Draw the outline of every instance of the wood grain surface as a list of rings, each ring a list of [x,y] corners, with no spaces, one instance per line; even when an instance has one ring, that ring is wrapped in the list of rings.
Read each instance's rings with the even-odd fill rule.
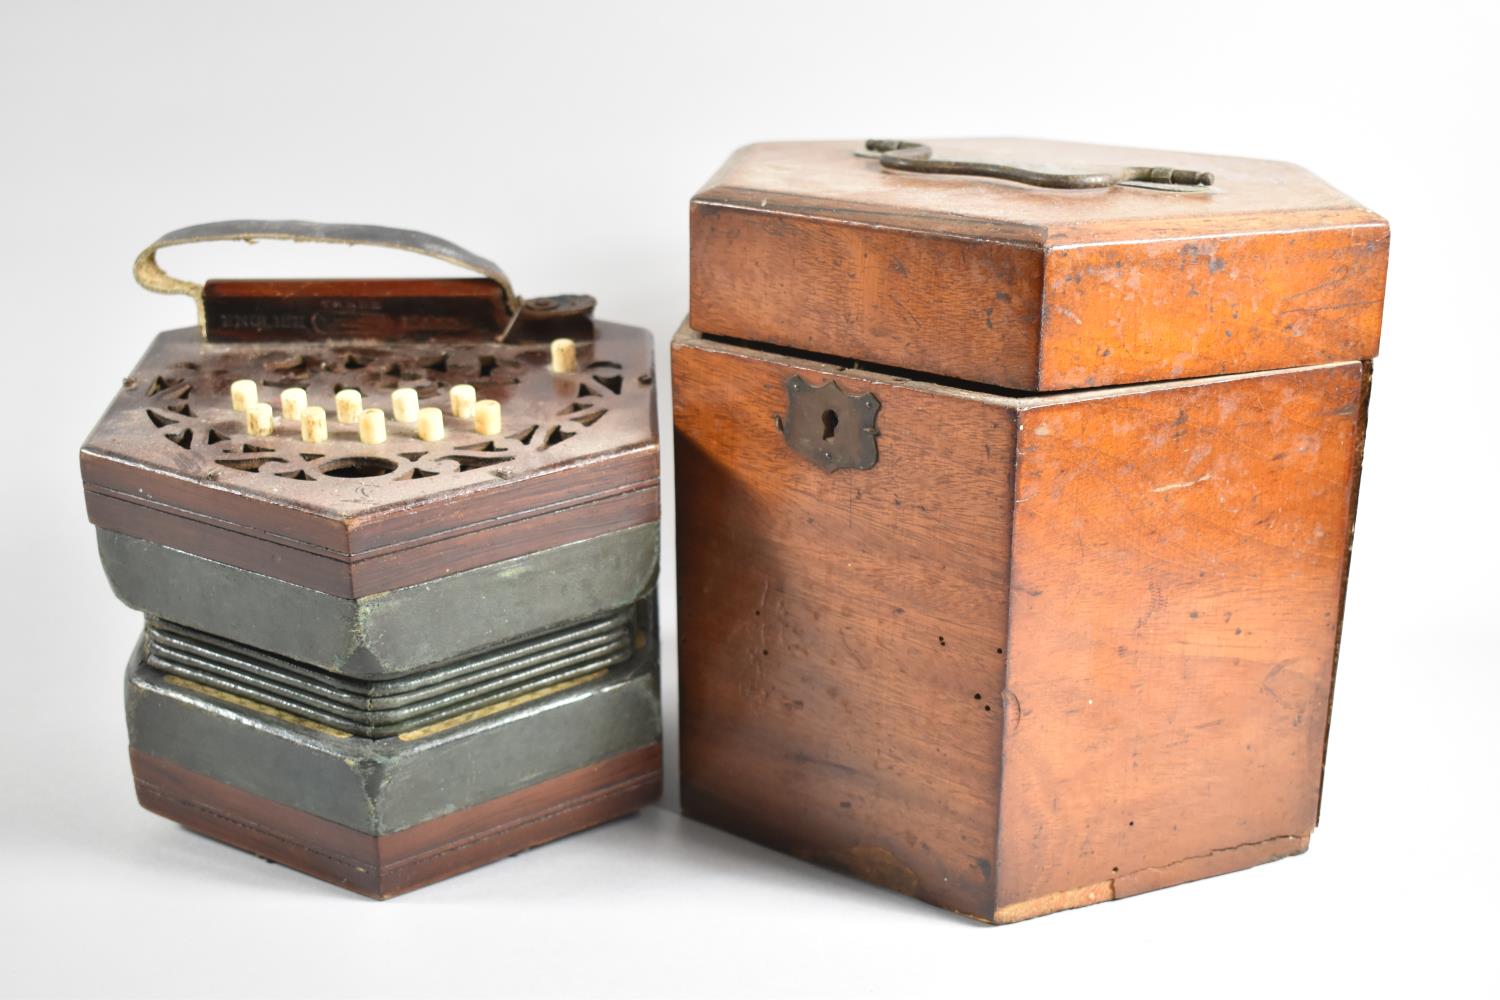
[[[711,344],[684,332],[673,344],[677,471],[682,792],[684,812],[795,854],[954,909],[988,914],[994,910],[1000,755],[1013,410],[982,394],[904,385],[892,378]],[[849,393],[874,391],[881,402],[878,463],[868,471],[825,472],[786,445],[774,419],[788,407],[785,380],[796,373],[819,385],[831,378]]]
[[[1044,256],[1039,247],[933,232],[914,232],[819,218],[787,217],[702,196],[693,203],[691,219],[691,323],[695,329],[896,367],[917,368],[960,378],[1018,386],[1031,384],[1036,377]]]
[[[744,147],[698,194],[691,205],[691,325],[706,332],[1017,389],[1054,390],[1253,371],[1374,357],[1378,349],[1389,235],[1386,222],[1297,166],[1264,161],[1026,140],[935,141],[937,156],[1069,169],[1158,164],[1212,169],[1218,179],[1212,193],[1179,194],[1133,188],[1060,192],[981,178],[904,175],[852,154],[861,143],[769,143]]]
[[[685,327],[674,342],[683,810],[758,841],[986,921],[1009,922],[1298,854],[1314,826],[1369,381],[1361,362],[1049,395],[1001,394],[832,364],[703,337]],[[879,459],[871,470],[827,473],[788,447],[776,427],[790,375],[878,398]]]
[[[1000,830],[1000,907],[1100,882],[1163,885],[1185,880],[1212,855],[1295,854],[1315,827],[1367,390],[1367,367],[1354,363],[1136,392],[1054,397],[1024,406],[1018,428]]]
[[[131,750],[131,761],[139,800],[144,807],[193,830],[361,894],[382,900],[636,811],[658,800],[661,784],[661,745],[652,744],[535,784],[515,792],[385,836],[374,837],[211,779],[159,758]]]

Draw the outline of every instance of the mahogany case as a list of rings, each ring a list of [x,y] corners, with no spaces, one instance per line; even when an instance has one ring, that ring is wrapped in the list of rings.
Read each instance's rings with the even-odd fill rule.
[[[931,143],[940,156],[1061,170],[1156,161],[1215,174],[1208,190],[1046,190],[988,178],[917,175],[883,167],[853,142],[762,144],[741,149],[692,202],[692,315],[672,344],[678,515],[682,793],[687,814],[797,855],[985,921],[1004,923],[1226,872],[1304,851],[1316,821],[1373,358],[1378,346],[1388,235],[1385,222],[1295,166],[1257,161],[1015,140]]]

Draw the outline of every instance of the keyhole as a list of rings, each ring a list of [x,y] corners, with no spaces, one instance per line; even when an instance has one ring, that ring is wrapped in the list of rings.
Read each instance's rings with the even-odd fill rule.
[[[823,440],[831,440],[835,435],[838,423],[838,415],[834,410],[829,409],[824,411],[822,415],[823,431]]]

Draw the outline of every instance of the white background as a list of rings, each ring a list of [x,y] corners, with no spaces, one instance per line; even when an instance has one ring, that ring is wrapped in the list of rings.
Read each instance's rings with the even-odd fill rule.
[[[10,4],[0,12],[0,412],[6,421],[0,574],[0,992],[22,995],[175,996],[1067,996],[1495,995],[1497,617],[1495,572],[1496,178],[1497,20],[1493,5],[1164,2],[612,4],[463,5],[427,3]],[[125,751],[120,676],[140,619],[113,600],[97,563],[77,475],[76,448],[155,330],[192,323],[190,302],[138,291],[128,265],[148,240],[177,225],[237,216],[375,222],[436,232],[502,263],[523,294],[591,291],[605,317],[651,327],[663,346],[686,310],[688,198],[735,146],[758,139],[1010,134],[1286,159],[1309,167],[1393,222],[1384,346],[1377,371],[1321,827],[1308,854],[1250,871],[996,930],[766,851],[675,814],[675,655],[666,656],[669,791],[663,807],[380,905],[184,832],[135,805]],[[410,273],[399,256],[264,246],[165,257],[193,275]],[[672,651],[673,554],[668,541],[662,595]]]

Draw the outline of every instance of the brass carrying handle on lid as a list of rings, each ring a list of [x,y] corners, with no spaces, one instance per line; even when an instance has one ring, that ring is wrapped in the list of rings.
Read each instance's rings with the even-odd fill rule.
[[[932,149],[924,144],[900,140],[866,140],[864,152],[855,152],[856,156],[876,158],[884,169],[918,173],[979,176],[1046,188],[1071,190],[1109,188],[1115,186],[1137,186],[1169,191],[1201,190],[1213,186],[1214,178],[1211,172],[1164,167],[1123,167],[1116,172],[1074,173],[1049,173],[1006,164],[932,159]]]
[[[134,276],[141,286],[151,291],[166,294],[186,294],[196,301],[201,331],[206,329],[202,284],[174,277],[166,273],[156,260],[157,252],[166,247],[207,242],[275,240],[332,244],[363,245],[403,250],[443,261],[476,273],[497,285],[512,325],[520,315],[524,304],[501,269],[492,262],[439,237],[417,231],[362,224],[321,223],[297,220],[232,220],[195,225],[175,230],[160,237],[138,255],[134,264]]]

